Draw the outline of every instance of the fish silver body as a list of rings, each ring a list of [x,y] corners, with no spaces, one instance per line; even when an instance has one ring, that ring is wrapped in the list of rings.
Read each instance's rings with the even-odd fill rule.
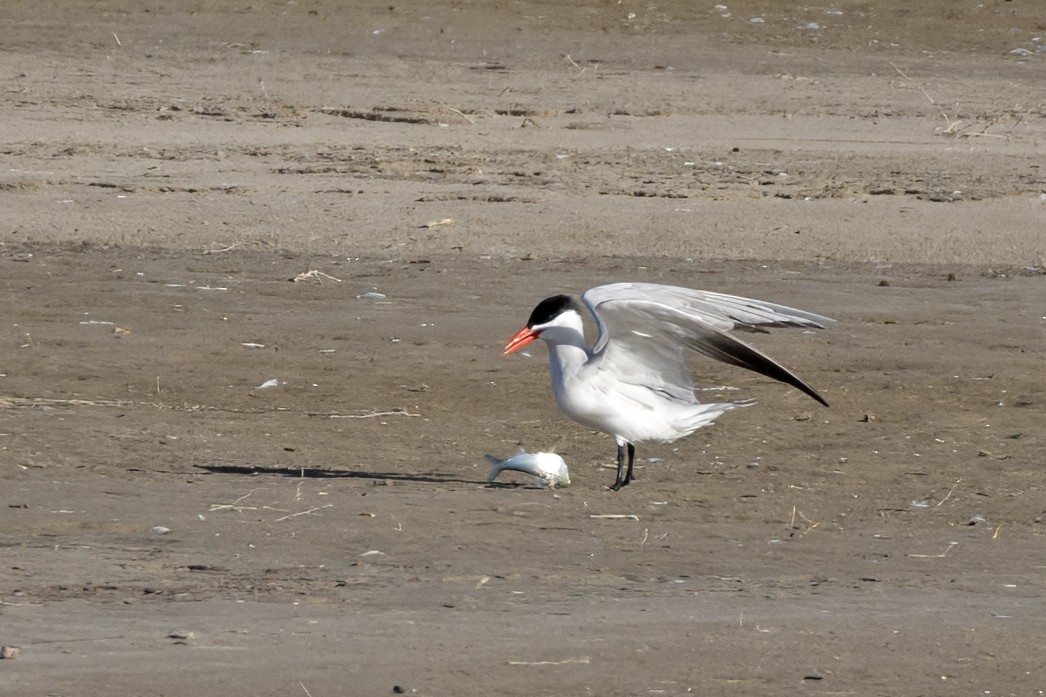
[[[492,465],[487,478],[488,483],[493,482],[500,473],[506,470],[523,472],[532,476],[536,485],[541,486],[547,486],[551,488],[569,486],[570,480],[568,469],[566,464],[562,457],[554,453],[546,452],[528,453],[520,449],[518,453],[506,459],[501,459],[488,454],[484,458]]]

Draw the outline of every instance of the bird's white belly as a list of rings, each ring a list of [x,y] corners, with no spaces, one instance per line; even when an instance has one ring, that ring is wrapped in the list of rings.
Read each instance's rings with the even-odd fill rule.
[[[555,390],[555,397],[562,411],[570,418],[587,427],[636,443],[647,441],[674,441],[711,422],[730,405],[690,404],[670,399],[646,387],[624,383],[603,384],[590,380],[568,380]]]

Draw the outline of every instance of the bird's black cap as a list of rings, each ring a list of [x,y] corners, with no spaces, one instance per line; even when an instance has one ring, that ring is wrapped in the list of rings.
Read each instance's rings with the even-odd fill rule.
[[[532,312],[526,326],[531,327],[543,324],[550,321],[559,315],[566,311],[571,310],[579,311],[580,307],[575,299],[568,295],[560,294],[545,299],[538,304]]]

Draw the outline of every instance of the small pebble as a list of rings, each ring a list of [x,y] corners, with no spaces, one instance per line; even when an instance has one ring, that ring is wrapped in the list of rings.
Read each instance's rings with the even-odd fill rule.
[[[19,647],[5,645],[5,646],[0,647],[0,659],[14,659],[18,658],[20,651]]]

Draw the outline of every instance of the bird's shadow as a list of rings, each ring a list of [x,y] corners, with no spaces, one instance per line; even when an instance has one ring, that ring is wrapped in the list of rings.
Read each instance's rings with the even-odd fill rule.
[[[412,473],[392,472],[377,472],[353,470],[335,470],[310,467],[297,467],[242,465],[207,464],[205,465],[194,465],[195,468],[214,474],[261,475],[281,476],[291,478],[315,478],[320,479],[329,478],[333,479],[340,478],[403,481],[430,483],[488,484],[486,480],[466,479],[454,474],[437,472]]]

